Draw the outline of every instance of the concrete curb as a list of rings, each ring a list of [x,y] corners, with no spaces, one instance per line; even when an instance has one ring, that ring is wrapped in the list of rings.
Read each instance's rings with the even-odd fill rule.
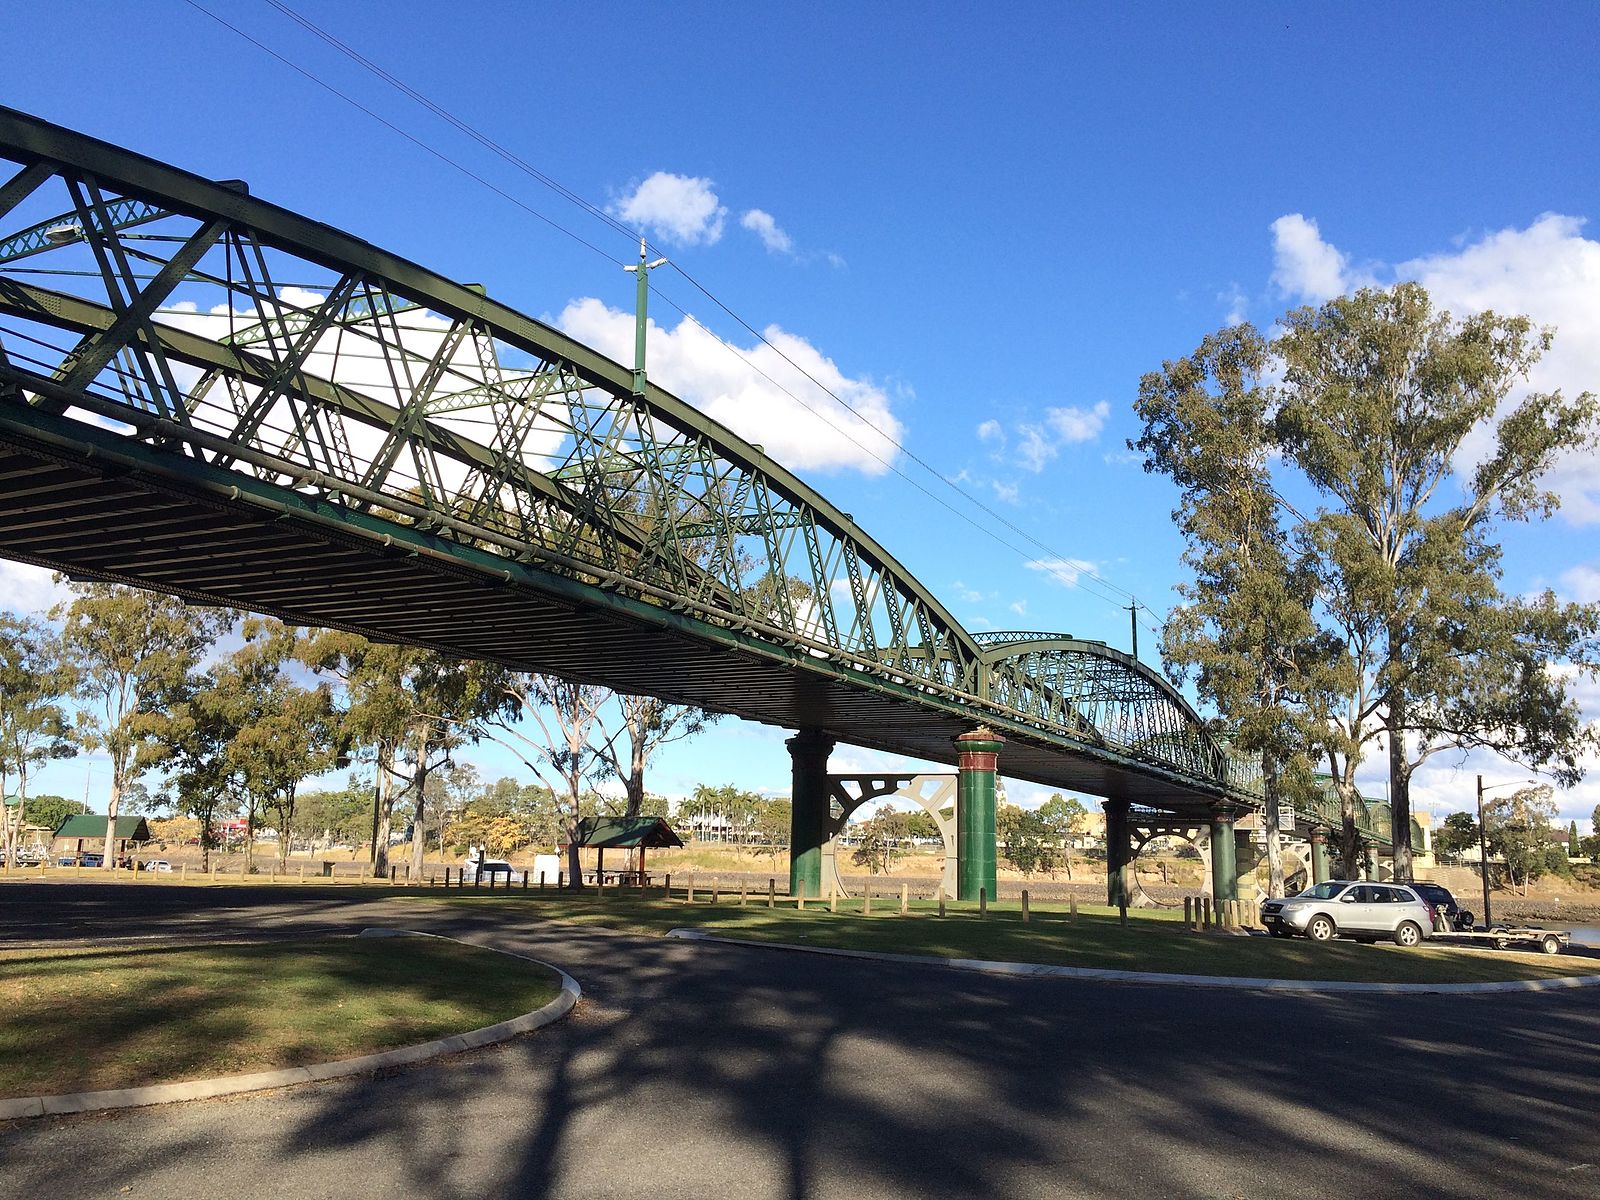
[[[529,956],[442,935],[401,929],[368,928],[357,937],[421,936],[456,942],[540,965],[556,972],[561,980],[561,993],[544,1007],[499,1023],[430,1042],[328,1063],[144,1087],[0,1100],[0,1120],[118,1109],[203,1099],[364,1074],[383,1069],[408,1065],[497,1043],[555,1022],[570,1012],[582,994],[580,985],[563,970]]]
[[[1317,993],[1414,994],[1472,994],[1549,991],[1600,986],[1600,975],[1574,976],[1548,979],[1473,983],[1381,983],[1205,976],[1073,967],[1045,964],[943,958],[730,938],[711,935],[698,928],[674,928],[666,934],[670,937],[743,947],[905,963],[1017,977],[1036,977],[1153,985]]]

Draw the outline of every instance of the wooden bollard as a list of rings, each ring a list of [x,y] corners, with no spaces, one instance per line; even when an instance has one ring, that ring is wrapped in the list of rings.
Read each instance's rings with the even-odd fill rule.
[[[1024,923],[1029,923],[1030,919],[1030,898],[1029,891],[1024,889],[1021,894],[1021,918]]]
[[[670,899],[671,891],[671,873],[667,872],[664,878],[664,890],[663,894],[665,899]]]
[[[870,884],[863,891],[862,915],[871,915],[872,894]]]
[[[1213,922],[1213,905],[1211,897],[1203,896],[1201,900],[1202,913],[1201,918],[1203,932],[1210,932]]]
[[[692,872],[688,878],[686,897],[686,904],[694,904],[695,882]]]
[[[180,868],[180,883],[187,883],[187,873],[188,865],[185,861]]]
[[[1184,915],[1183,920],[1186,931],[1192,928],[1192,897],[1184,896]]]
[[[713,880],[711,894],[711,901],[713,905],[718,904],[720,899],[720,881],[718,877],[714,877]]]
[[[908,885],[904,884],[901,885],[900,904],[900,915],[907,915],[909,910],[909,903]]]
[[[1069,920],[1075,922],[1078,914],[1076,896],[1069,896]]]
[[[838,893],[836,889],[830,889],[829,898],[829,913],[837,913],[837,905]]]
[[[979,919],[986,918],[988,904],[986,888],[980,888],[979,899]]]
[[[803,883],[796,891],[794,897],[796,904],[796,912],[804,912],[805,896],[805,889]]]
[[[769,877],[769,883],[767,895],[767,907],[770,909],[775,907],[775,878]]]
[[[944,892],[941,886],[938,892],[938,916],[943,919],[946,915],[946,900]]]
[[[522,874],[522,890],[527,892],[529,883],[529,876],[531,873],[525,866],[525,868]]]
[[[739,906],[742,908],[747,906],[747,885],[745,881],[741,880]]]
[[[302,863],[299,867],[299,882],[304,883],[305,880],[306,864]]]
[[[1119,909],[1119,925],[1126,928],[1127,922],[1127,906],[1125,902],[1119,902],[1118,911]]]

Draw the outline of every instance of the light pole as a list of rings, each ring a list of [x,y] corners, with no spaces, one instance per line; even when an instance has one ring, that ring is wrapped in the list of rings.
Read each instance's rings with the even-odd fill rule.
[[[1480,867],[1482,878],[1483,900],[1483,921],[1486,932],[1491,926],[1489,866],[1486,844],[1486,826],[1484,816],[1483,798],[1486,791],[1492,791],[1507,787],[1519,787],[1534,784],[1535,780],[1524,780],[1492,785],[1486,789],[1481,774],[1476,777],[1477,789],[1478,836],[1480,852]]]
[[[645,238],[641,234],[639,260],[637,264],[627,265],[622,269],[636,274],[636,330],[635,363],[633,375],[633,395],[643,397],[646,387],[646,348],[648,293],[648,275],[651,270],[666,264],[668,260],[664,257],[651,261],[647,261],[647,246]]]

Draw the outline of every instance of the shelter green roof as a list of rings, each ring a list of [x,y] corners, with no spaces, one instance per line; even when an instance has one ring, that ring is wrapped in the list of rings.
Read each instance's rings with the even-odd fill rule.
[[[574,841],[577,846],[601,848],[634,848],[680,847],[685,845],[663,817],[587,817],[579,821],[578,834]]]
[[[65,817],[52,835],[56,838],[104,838],[107,827],[106,815],[89,813]],[[150,841],[151,836],[144,818],[134,815],[122,815],[116,819],[115,838],[136,841]]]

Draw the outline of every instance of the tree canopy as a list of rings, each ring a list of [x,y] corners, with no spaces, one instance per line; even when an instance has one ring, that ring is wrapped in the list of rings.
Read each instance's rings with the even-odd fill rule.
[[[1575,677],[1595,672],[1600,608],[1502,592],[1499,530],[1505,523],[1546,518],[1560,505],[1546,478],[1561,456],[1592,450],[1600,411],[1592,394],[1518,392],[1554,335],[1521,317],[1482,313],[1460,319],[1435,311],[1424,288],[1404,283],[1293,310],[1271,342],[1247,324],[1215,333],[1191,356],[1144,377],[1139,398],[1146,469],[1171,475],[1183,498],[1175,516],[1191,545],[1185,557],[1195,574],[1167,628],[1163,651],[1179,677],[1191,671],[1244,752],[1261,755],[1270,795],[1276,769],[1316,755],[1326,759],[1346,809],[1342,854],[1354,866],[1355,769],[1373,751],[1387,755],[1397,875],[1410,878],[1410,779],[1421,762],[1443,750],[1491,749],[1571,783],[1593,739],[1571,695]]]

